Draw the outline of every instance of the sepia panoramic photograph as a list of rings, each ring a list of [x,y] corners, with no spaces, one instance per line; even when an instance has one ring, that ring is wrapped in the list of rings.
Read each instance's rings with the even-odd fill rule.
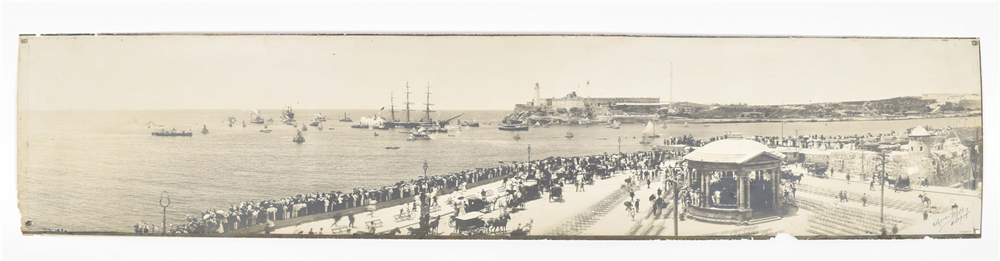
[[[980,238],[983,218],[983,105],[979,38],[703,37],[604,35],[402,35],[212,34],[32,35],[18,37],[17,197],[23,235],[100,235],[196,237],[273,237],[455,239],[720,239],[766,238],[785,233],[801,239]]]

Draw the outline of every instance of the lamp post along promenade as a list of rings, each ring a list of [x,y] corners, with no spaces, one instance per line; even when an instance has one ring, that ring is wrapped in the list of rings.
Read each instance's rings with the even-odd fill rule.
[[[166,220],[166,210],[170,203],[169,193],[165,191],[164,190],[161,194],[160,204],[163,208],[163,222],[161,232],[161,234],[165,234],[168,228],[167,229]],[[166,203],[164,203],[164,198],[166,201]]]

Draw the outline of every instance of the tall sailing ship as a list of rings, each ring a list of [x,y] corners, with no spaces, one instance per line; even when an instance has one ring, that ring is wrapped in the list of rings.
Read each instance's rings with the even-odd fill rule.
[[[430,88],[428,83],[426,95],[427,99],[424,118],[418,121],[412,121],[411,114],[410,104],[414,104],[409,101],[410,92],[408,82],[406,88],[406,101],[405,105],[406,119],[405,121],[395,119],[394,103],[391,107],[392,119],[384,123],[385,127],[392,128],[400,127],[410,129],[424,127],[429,127],[430,125],[434,125],[438,127],[443,127],[453,120],[465,114],[464,113],[446,120],[435,120],[431,117],[431,113],[430,106],[432,105],[429,100],[431,92],[429,92]],[[389,96],[392,102],[393,97]]]

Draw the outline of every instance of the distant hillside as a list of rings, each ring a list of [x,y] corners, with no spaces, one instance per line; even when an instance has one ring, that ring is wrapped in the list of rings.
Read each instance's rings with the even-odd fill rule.
[[[978,103],[970,102],[966,100],[956,103],[948,102],[940,105],[934,100],[926,100],[919,97],[897,97],[888,99],[876,100],[787,105],[777,105],[715,104],[709,105],[683,102],[675,104],[675,108],[679,108],[674,114],[683,115],[696,119],[725,119],[748,118],[781,119],[808,118],[835,118],[858,117],[922,116],[934,113],[960,113],[978,109]]]

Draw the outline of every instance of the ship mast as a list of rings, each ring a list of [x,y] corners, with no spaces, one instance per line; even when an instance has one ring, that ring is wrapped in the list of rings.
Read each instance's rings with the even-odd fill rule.
[[[432,112],[429,107],[429,106],[434,105],[429,103],[429,97],[431,93],[429,91],[430,87],[428,81],[427,90],[427,103],[425,103],[426,107],[426,118],[427,122],[432,122],[430,114]]]
[[[409,101],[409,96],[411,93],[409,90],[408,82],[407,81],[406,88],[406,98],[407,96],[406,103],[406,114],[407,122],[411,122],[410,113],[410,106],[408,105],[413,104],[413,103]]]
[[[673,72],[672,61],[670,64],[670,102],[669,106],[672,108],[674,107],[673,96]]]
[[[390,119],[394,122],[396,121],[395,117],[393,93],[391,90],[390,95],[390,103],[391,101],[390,110],[392,119]]]

